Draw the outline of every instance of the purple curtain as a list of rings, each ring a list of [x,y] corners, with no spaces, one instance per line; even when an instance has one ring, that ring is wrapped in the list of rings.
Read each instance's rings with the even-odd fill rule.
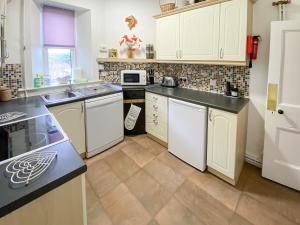
[[[75,47],[75,26],[74,11],[48,6],[43,6],[43,25],[44,47]]]

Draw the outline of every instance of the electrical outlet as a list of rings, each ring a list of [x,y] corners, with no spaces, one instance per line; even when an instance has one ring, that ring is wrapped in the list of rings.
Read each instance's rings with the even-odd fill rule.
[[[180,81],[183,82],[187,82],[187,77],[180,77]]]
[[[98,69],[101,71],[105,70],[104,69],[104,64],[98,64]]]
[[[217,80],[215,79],[210,79],[210,86],[216,87]]]

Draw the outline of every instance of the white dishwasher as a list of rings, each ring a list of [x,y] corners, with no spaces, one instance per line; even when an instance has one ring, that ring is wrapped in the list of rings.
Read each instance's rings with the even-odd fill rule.
[[[87,158],[91,157],[107,149],[120,142],[124,139],[123,110],[123,93],[118,93],[116,94],[109,95],[101,97],[89,99],[85,101],[86,119],[86,136]]]
[[[206,149],[207,127],[207,108],[203,106],[190,103],[169,98],[168,129],[168,150],[173,154],[182,160],[196,168],[202,171],[206,170]]]

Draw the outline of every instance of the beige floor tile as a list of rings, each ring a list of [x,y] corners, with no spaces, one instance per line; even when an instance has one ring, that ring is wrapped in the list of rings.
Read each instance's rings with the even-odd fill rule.
[[[221,203],[212,197],[200,188],[190,181],[188,180],[176,191],[175,195],[176,199],[194,213],[198,218],[202,222],[209,225],[221,225],[228,224],[230,219],[233,215],[233,211],[232,211]]]
[[[160,211],[156,217],[156,219],[160,225],[200,225],[202,224],[193,213],[177,201],[176,199],[172,198],[168,204]]]
[[[148,164],[143,169],[153,177],[171,193],[174,193],[179,186],[184,182],[185,178],[181,175],[177,173],[171,168],[167,166],[157,159],[154,159]]]
[[[88,166],[87,175],[87,179],[95,192],[100,197],[102,196],[114,188],[121,182],[120,180],[113,172],[106,162],[102,160],[98,160],[98,161],[94,163],[90,166]]]
[[[146,211],[142,205],[136,198],[128,189],[124,184],[120,184],[119,186],[105,196],[100,199],[106,211],[112,220],[113,224],[120,225],[146,225],[150,222],[151,218],[147,211]]]
[[[241,225],[271,225],[275,224],[286,225],[300,223],[300,193],[292,190],[261,177],[261,170],[246,163],[236,188],[209,173],[201,173],[167,152],[165,148],[144,135],[132,137],[126,137],[124,141],[105,152],[87,160],[88,169],[87,174],[87,203],[88,225],[167,225],[176,225],[211,224],[216,225],[220,224]]]
[[[165,147],[154,141],[145,135],[138,135],[140,136],[132,137],[132,140],[138,143],[143,146],[143,147],[147,149],[153,154],[156,156],[165,151],[167,151],[167,149]]]
[[[166,151],[162,153],[157,157],[157,158],[165,164],[170,167],[175,171],[186,177],[188,176],[195,171],[195,169],[189,165],[185,163],[167,151]]]
[[[295,222],[300,224],[300,192],[298,192],[260,177],[253,179],[248,179],[244,189],[244,192],[262,203],[272,208],[286,217]]]
[[[109,165],[117,176],[122,180],[126,180],[140,169],[140,167],[122,151],[118,151],[108,156],[104,159]]]
[[[122,151],[133,160],[141,167],[145,166],[148,163],[155,158],[155,156],[141,145],[135,142],[131,142],[133,143],[128,144],[122,148]]]
[[[149,213],[149,214],[153,216],[158,213],[159,210],[168,202],[172,195],[161,185],[149,175],[145,172],[142,169],[141,171],[135,174],[134,176],[127,180],[126,184],[127,186],[130,190],[138,199]]]
[[[233,211],[235,210],[239,199],[241,195],[241,191],[221,180],[215,176],[207,172],[201,173],[203,172],[195,171],[189,178],[190,182],[191,181],[203,190],[222,203],[226,206]]]
[[[275,211],[271,208],[267,207],[261,203],[252,198],[247,195],[243,195],[240,200],[237,208],[236,213],[243,217],[247,220],[256,225],[295,225],[295,223],[293,223]]]
[[[85,161],[88,166],[99,160],[103,159],[108,156],[120,150],[121,150],[121,148],[127,145],[132,142],[133,142],[130,138],[126,137],[125,137],[123,141],[107,150],[94,156],[90,158],[85,160]]]
[[[86,184],[87,205],[87,215],[88,225],[110,225],[112,224],[111,221],[101,205],[99,200],[96,195],[91,188],[89,184],[89,182],[86,182],[87,186]]]
[[[254,166],[248,163],[244,163],[244,166],[240,176],[238,182],[236,186],[236,188],[242,191],[244,189],[245,185],[249,178],[250,179],[254,179],[258,178],[261,179],[261,169]]]
[[[156,220],[152,220],[147,224],[150,225],[160,225]]]
[[[96,205],[88,210],[87,215],[87,219],[88,225],[112,225],[112,223],[110,219],[103,209],[101,205],[99,204]]]
[[[86,195],[87,209],[92,208],[94,206],[98,203],[99,203],[99,199],[97,198],[96,194],[92,189],[87,179],[86,180]]]
[[[247,220],[239,215],[235,213],[231,219],[230,220],[230,225],[254,225],[251,223]]]

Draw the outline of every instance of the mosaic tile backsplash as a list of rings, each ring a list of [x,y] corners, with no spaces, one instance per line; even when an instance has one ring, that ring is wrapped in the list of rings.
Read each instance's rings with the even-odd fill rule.
[[[23,87],[22,68],[20,64],[6,64],[5,69],[4,67],[4,72],[2,76],[0,74],[0,86],[2,86],[9,87],[12,91],[12,93],[13,97],[17,97],[18,89],[22,88]]]
[[[233,85],[237,85],[241,96],[249,96],[249,87],[250,71],[248,67],[238,66],[207,65],[191,64],[168,64],[146,63],[137,64],[133,63],[104,63],[104,70],[99,72],[100,79],[109,82],[120,83],[120,74],[121,70],[130,69],[139,69],[146,70],[151,68],[155,70],[155,82],[160,83],[164,75],[169,75],[176,76],[178,79],[182,77],[188,78],[186,82],[179,82],[179,86],[181,87],[204,91],[213,92],[223,94],[224,92],[224,85],[225,81],[229,81]],[[215,81],[217,85],[209,85],[212,83],[209,81]]]

